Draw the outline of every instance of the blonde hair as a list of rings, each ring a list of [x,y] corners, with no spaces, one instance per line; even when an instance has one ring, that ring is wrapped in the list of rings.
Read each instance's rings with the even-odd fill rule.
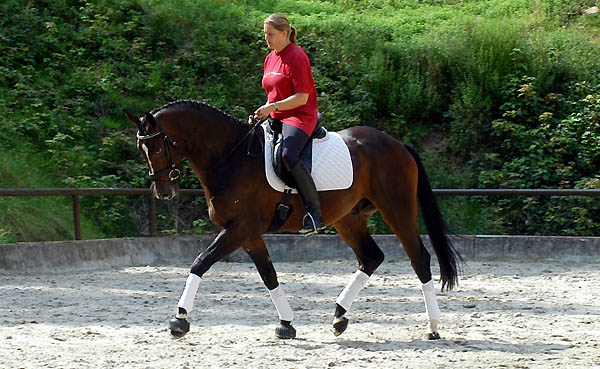
[[[272,26],[276,29],[280,31],[288,31],[288,37],[291,43],[295,43],[297,36],[297,31],[295,27],[291,25],[287,17],[280,13],[274,13],[265,19],[264,23]]]

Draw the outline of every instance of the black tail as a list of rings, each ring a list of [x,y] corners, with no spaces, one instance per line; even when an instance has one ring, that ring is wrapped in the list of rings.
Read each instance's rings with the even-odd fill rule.
[[[436,199],[431,188],[424,166],[419,156],[413,148],[408,145],[404,145],[414,158],[418,168],[418,182],[417,195],[425,225],[427,229],[431,243],[435,251],[439,263],[442,285],[441,289],[452,290],[458,283],[458,276],[460,264],[463,260],[461,256],[452,244],[447,235],[447,226],[444,221]]]

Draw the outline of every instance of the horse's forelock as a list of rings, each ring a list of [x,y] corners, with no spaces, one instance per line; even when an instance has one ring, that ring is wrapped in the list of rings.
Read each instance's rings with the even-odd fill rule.
[[[146,119],[145,115],[140,118],[140,123],[138,126],[139,133],[142,135],[146,135],[147,134],[146,123]]]

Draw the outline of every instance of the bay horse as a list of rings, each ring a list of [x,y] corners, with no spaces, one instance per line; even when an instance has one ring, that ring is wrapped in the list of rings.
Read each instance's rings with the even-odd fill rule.
[[[275,305],[280,321],[275,333],[278,338],[293,338],[297,335],[292,323],[294,314],[279,282],[262,235],[268,230],[283,194],[271,188],[265,176],[265,161],[262,155],[248,155],[247,148],[256,130],[263,130],[256,124],[252,126],[202,102],[178,99],[140,117],[126,111],[126,115],[137,127],[137,144],[147,163],[154,193],[158,199],[173,199],[179,188],[180,166],[184,158],[188,160],[204,190],[211,221],[223,228],[209,247],[194,260],[178,305],[177,315],[170,322],[170,331],[176,338],[185,335],[191,327],[187,318],[192,309],[201,278],[212,265],[241,247],[253,261]],[[384,259],[384,255],[369,233],[366,221],[378,210],[400,241],[421,283],[428,323],[427,339],[439,339],[438,327],[441,313],[438,305],[430,267],[430,255],[420,239],[417,220],[419,205],[440,269],[441,289],[453,289],[457,283],[461,257],[447,237],[445,224],[419,155],[409,146],[374,128],[359,126],[337,132],[349,148],[353,171],[353,183],[347,190],[319,191],[323,217],[327,225],[333,225],[339,235],[352,249],[358,261],[358,270],[354,273],[336,301],[332,332],[337,336],[346,330],[349,320],[345,315],[362,288]],[[302,225],[304,214],[299,195],[292,195],[290,201],[294,210],[280,231],[297,232]]]

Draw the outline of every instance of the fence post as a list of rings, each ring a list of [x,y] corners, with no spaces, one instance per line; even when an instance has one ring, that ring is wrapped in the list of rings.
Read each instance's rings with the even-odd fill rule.
[[[156,199],[152,193],[150,195],[149,215],[150,217],[150,236],[155,237],[158,235],[157,226],[157,216],[156,203]]]
[[[82,240],[81,229],[80,204],[80,198],[79,194],[74,194],[73,196],[72,194],[73,206],[73,216],[74,230],[74,234],[75,240]]]

